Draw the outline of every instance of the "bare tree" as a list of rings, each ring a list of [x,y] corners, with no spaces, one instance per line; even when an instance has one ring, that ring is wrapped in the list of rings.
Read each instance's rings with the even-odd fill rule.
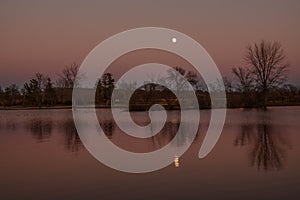
[[[203,79],[199,79],[196,84],[195,87],[195,89],[196,91],[207,92],[208,90],[207,86]]]
[[[191,71],[187,71],[184,69],[180,67],[175,67],[172,69],[168,70],[168,74],[167,83],[169,83],[171,87],[173,87],[176,91],[178,93],[181,91],[185,90],[187,87],[186,83],[184,80],[188,81],[194,88],[195,90],[198,79],[197,74]]]
[[[252,87],[253,81],[252,75],[249,69],[247,68],[238,67],[236,68],[232,68],[232,71],[234,75],[238,78],[238,88],[237,88],[240,92],[244,93],[244,94],[249,92],[250,91]]]
[[[236,88],[241,95],[243,104],[243,107],[250,107],[254,106],[254,101],[252,97],[253,91],[253,76],[249,68],[237,67],[236,68],[232,68],[232,71],[234,75],[238,80],[236,86]]]
[[[262,97],[262,105],[265,109],[266,107],[268,91],[272,88],[279,86],[285,82],[286,78],[286,74],[288,66],[289,66],[286,60],[282,46],[276,42],[269,42],[261,41],[260,43],[256,43],[248,46],[245,58],[246,63],[247,63],[255,81],[255,84]]]
[[[63,69],[61,74],[58,74],[59,78],[60,77],[58,81],[57,80],[58,85],[67,88],[73,88],[74,84],[76,84],[75,81],[77,75],[79,70],[79,65],[75,63],[73,63],[67,66]]]
[[[35,77],[38,82],[38,86],[40,90],[43,90],[45,88],[47,81],[48,78],[50,78],[46,75],[44,75],[40,73],[36,73],[35,76]]]
[[[223,79],[224,84],[225,88],[225,92],[228,94],[232,93],[233,91],[233,86],[232,79],[230,77],[224,76]]]
[[[180,67],[174,67],[174,71],[173,69],[168,70],[168,79],[167,77],[168,84],[176,90],[176,91],[178,95],[179,91],[183,90],[186,86],[184,83],[184,77],[187,71]]]
[[[197,88],[197,84],[199,80],[197,74],[194,72],[190,71],[189,70],[185,76],[188,82],[193,86],[194,90],[198,89]]]

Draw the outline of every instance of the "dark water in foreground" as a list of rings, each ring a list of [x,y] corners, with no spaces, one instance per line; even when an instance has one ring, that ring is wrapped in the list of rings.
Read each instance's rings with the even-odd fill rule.
[[[271,108],[267,111],[247,110],[228,110],[225,127],[219,141],[209,156],[201,160],[197,156],[209,122],[210,111],[201,111],[201,123],[199,132],[191,147],[179,160],[179,167],[172,165],[155,172],[144,174],[127,174],[108,168],[93,158],[81,143],[75,129],[70,110],[0,111],[0,199],[124,199],[300,199],[300,107]],[[168,123],[162,133],[151,139],[132,140],[123,134],[115,124],[107,110],[98,111],[100,123],[106,134],[113,142],[126,149],[138,152],[145,152],[160,148],[171,140],[178,127],[178,114],[175,110],[168,113]],[[148,119],[145,113],[132,113],[133,118],[140,124],[146,124]],[[184,133],[178,142],[178,147],[187,140],[189,140],[188,133]]]

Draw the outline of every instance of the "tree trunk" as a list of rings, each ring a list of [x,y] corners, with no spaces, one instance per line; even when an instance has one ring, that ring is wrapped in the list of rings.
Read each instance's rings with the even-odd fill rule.
[[[267,89],[263,89],[262,94],[262,108],[265,110],[267,110],[267,97],[268,93]]]

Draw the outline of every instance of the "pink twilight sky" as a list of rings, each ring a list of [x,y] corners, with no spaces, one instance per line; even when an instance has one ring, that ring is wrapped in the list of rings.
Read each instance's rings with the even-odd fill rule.
[[[112,35],[128,29],[146,26],[154,26],[170,28],[184,33],[196,39],[210,54],[220,69],[223,75],[230,75],[230,69],[235,66],[243,65],[243,56],[246,44],[261,40],[278,41],[284,46],[287,58],[291,65],[289,76],[289,82],[300,84],[300,0],[266,0],[246,1],[238,0],[234,1],[169,0],[100,0],[96,1],[62,0],[18,0],[0,0],[0,85],[5,86],[10,83],[16,83],[21,86],[24,82],[32,78],[35,73],[39,72],[50,75],[54,80],[63,67],[73,62],[80,64],[88,53],[100,42]]]

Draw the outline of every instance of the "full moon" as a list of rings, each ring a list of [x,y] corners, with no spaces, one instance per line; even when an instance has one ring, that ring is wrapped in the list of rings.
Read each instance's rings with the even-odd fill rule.
[[[173,44],[174,43],[178,42],[177,41],[177,40],[174,36],[172,39]]]

